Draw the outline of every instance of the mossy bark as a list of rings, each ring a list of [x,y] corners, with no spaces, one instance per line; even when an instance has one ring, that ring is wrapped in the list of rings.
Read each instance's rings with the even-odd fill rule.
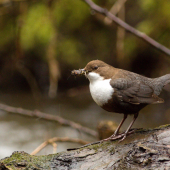
[[[24,152],[14,152],[11,156],[1,160],[0,163],[0,169],[4,170],[7,169],[32,169],[37,170],[42,169],[46,170],[50,169],[55,170],[101,170],[105,169],[110,170],[116,169],[121,170],[129,169],[127,170],[134,170],[141,169],[139,170],[154,169],[170,169],[170,125],[166,125],[154,129],[144,130],[139,130],[134,133],[130,135],[122,142],[118,144],[118,140],[114,141],[108,141],[80,148],[75,150],[63,152],[57,154],[53,154],[44,156],[32,156]]]

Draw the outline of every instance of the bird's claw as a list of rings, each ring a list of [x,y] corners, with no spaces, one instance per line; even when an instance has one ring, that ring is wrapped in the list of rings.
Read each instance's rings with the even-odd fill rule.
[[[131,134],[135,132],[135,129],[130,130],[128,133],[123,133],[116,135],[114,134],[108,138],[102,140],[101,142],[105,141],[109,141],[109,140],[113,141],[119,139],[120,139],[119,143],[123,141],[127,136],[127,135]],[[122,139],[121,140],[121,138],[122,138]]]
[[[119,142],[118,143],[122,142],[127,136],[127,134],[124,134],[123,138],[119,140]]]

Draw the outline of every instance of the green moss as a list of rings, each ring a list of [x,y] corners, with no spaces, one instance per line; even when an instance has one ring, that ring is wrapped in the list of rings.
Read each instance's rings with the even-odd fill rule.
[[[11,156],[4,159],[0,161],[0,163],[3,163],[6,167],[10,169],[10,168],[15,170],[16,169],[37,169],[35,170],[42,169],[50,169],[50,164],[54,158],[67,156],[70,154],[71,156],[71,153],[67,152],[62,152],[55,154],[46,155],[42,156],[36,156],[30,155],[24,152],[14,152]],[[114,141],[107,141],[91,145],[77,149],[76,152],[79,154],[79,152],[85,153],[81,155],[83,156],[82,157],[86,156],[86,152],[83,151],[86,150],[88,155],[92,155],[101,151],[107,150],[110,154],[114,154],[115,152],[115,146],[130,144],[133,144],[134,140],[136,140],[143,141],[143,137],[145,139],[150,136],[150,133],[154,133],[159,130],[166,129],[170,128],[170,124],[166,125],[163,125],[154,129],[140,129],[138,130],[133,134],[127,137],[127,139],[120,143],[118,143],[119,139]],[[139,143],[137,147],[141,147],[147,150],[149,150],[149,149]],[[154,150],[150,150],[150,152],[155,153],[155,151]],[[74,153],[76,151],[74,151],[69,151]],[[150,162],[146,162],[144,163],[148,163]],[[119,150],[116,151],[119,152]]]
[[[52,158],[53,160],[54,155],[40,156],[29,155],[28,153],[22,152],[14,152],[10,157],[4,158],[6,159],[1,160],[1,163],[4,163],[8,168],[17,169],[18,167],[25,169],[39,169],[40,167],[44,167],[47,169],[50,169],[49,163]],[[44,162],[46,165],[44,166]],[[60,154],[55,154],[58,155]]]
[[[111,153],[109,154],[114,154],[115,153],[115,149],[116,148],[112,147],[109,152]]]
[[[170,124],[164,124],[166,125],[162,125],[154,129],[164,129],[170,127]]]

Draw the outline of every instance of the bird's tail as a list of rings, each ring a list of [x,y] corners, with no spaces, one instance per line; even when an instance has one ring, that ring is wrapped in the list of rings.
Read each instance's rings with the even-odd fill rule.
[[[156,95],[159,95],[161,92],[164,86],[168,84],[169,82],[170,84],[170,74],[166,74],[166,75],[153,79],[154,89]]]

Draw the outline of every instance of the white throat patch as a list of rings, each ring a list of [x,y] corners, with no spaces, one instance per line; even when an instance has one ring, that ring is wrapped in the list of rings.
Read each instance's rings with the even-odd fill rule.
[[[96,103],[100,106],[101,106],[108,102],[108,100],[112,98],[112,94],[114,93],[114,90],[110,84],[110,80],[112,79],[107,79],[103,80],[105,79],[98,74],[98,73],[91,72],[86,75],[86,77],[89,79],[90,83],[90,90],[92,97]]]

